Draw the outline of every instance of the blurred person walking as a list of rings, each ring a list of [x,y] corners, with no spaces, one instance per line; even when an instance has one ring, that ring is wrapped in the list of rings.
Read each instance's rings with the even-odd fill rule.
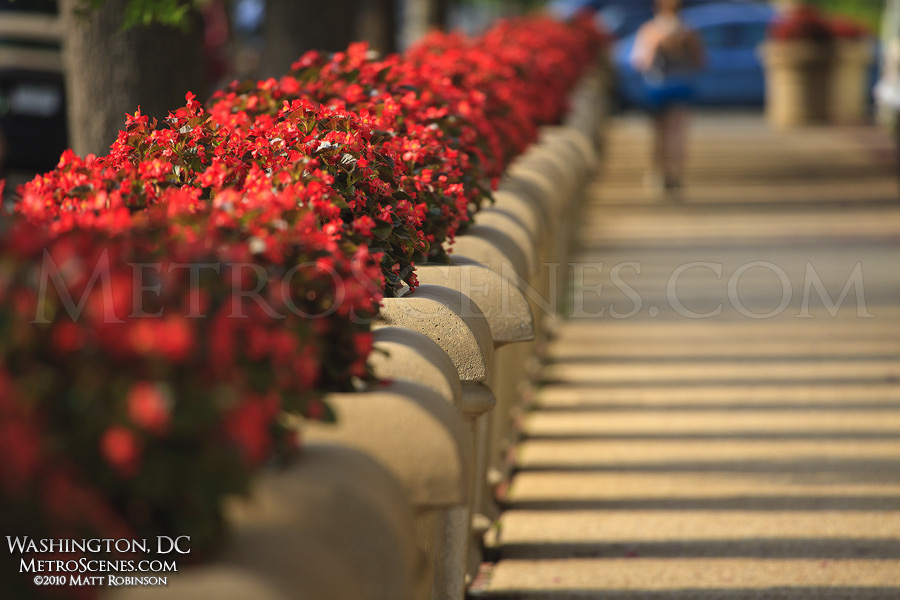
[[[655,0],[655,16],[638,30],[631,57],[632,64],[643,74],[654,124],[654,140],[652,169],[646,176],[646,184],[656,189],[669,191],[678,189],[682,185],[686,158],[688,115],[687,107],[694,98],[694,81],[696,73],[703,67],[705,60],[702,39],[680,19],[681,0]]]

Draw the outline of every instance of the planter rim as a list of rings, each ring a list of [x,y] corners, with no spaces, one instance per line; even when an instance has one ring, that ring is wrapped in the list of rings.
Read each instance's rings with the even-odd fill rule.
[[[804,40],[768,40],[759,47],[760,55],[767,66],[776,66],[798,64],[827,64],[833,61],[836,51],[834,44],[813,42]]]

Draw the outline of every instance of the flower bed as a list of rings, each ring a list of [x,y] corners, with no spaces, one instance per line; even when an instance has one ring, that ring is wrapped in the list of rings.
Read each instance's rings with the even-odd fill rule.
[[[354,389],[353,380],[367,378],[366,360],[371,344],[368,322],[376,313],[381,270],[365,246],[350,255],[318,228],[312,211],[268,238],[266,252],[260,252],[258,239],[222,226],[217,213],[179,215],[155,206],[140,223],[132,223],[127,235],[76,229],[53,235],[23,223],[7,235],[0,247],[4,278],[0,288],[0,413],[0,450],[6,459],[0,470],[4,531],[40,538],[152,538],[174,532],[191,537],[193,558],[207,554],[222,534],[218,505],[226,494],[245,492],[250,476],[265,463],[288,460],[297,446],[296,425],[285,413],[321,420],[330,414],[321,397],[326,390]]]
[[[219,503],[224,495],[243,492],[255,469],[273,460],[286,460],[297,446],[295,418],[326,419],[325,393],[350,390],[368,380],[369,327],[382,297],[416,285],[415,263],[446,260],[449,243],[484,201],[509,162],[533,140],[540,124],[554,122],[564,110],[566,95],[592,60],[602,40],[587,22],[566,25],[539,18],[503,22],[478,39],[435,33],[404,56],[374,57],[360,44],[331,57],[309,52],[282,79],[230,86],[203,108],[192,95],[161,124],[134,113],[106,156],[81,158],[65,152],[57,169],[21,187],[16,220],[0,242],[0,448],[7,459],[0,467],[5,529],[12,534],[59,538],[191,535],[195,558],[213,547],[220,534]],[[35,592],[26,581],[18,598]]]
[[[283,103],[302,98],[335,108],[354,111],[377,135],[378,151],[396,161],[400,186],[416,198],[423,217],[422,228],[428,248],[416,259],[447,262],[447,241],[452,241],[483,203],[511,159],[524,150],[535,137],[538,126],[560,118],[568,92],[595,57],[601,38],[588,20],[566,25],[547,19],[512,20],[498,25],[479,38],[469,39],[457,34],[432,33],[402,57],[394,55],[381,59],[368,52],[365,44],[352,44],[346,52],[327,56],[311,51],[295,62],[290,73],[278,80],[271,79],[255,85],[235,84],[214,96],[210,110],[218,122],[253,124],[276,117]]]

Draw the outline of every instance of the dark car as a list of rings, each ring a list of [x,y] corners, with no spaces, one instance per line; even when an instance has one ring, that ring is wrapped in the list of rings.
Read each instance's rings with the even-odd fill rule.
[[[696,79],[696,102],[705,105],[762,105],[765,98],[765,83],[759,48],[765,38],[767,28],[776,13],[769,5],[752,2],[732,1],[712,3],[685,8],[682,12],[682,19],[701,36],[705,46],[707,65]],[[642,77],[629,62],[635,39],[635,32],[621,39],[615,46],[613,58],[619,85],[620,99],[625,106],[647,106],[647,92]]]
[[[2,0],[0,4],[0,143],[3,147],[3,155],[0,159],[0,171],[6,168],[40,170],[52,168],[67,145],[67,133],[65,88],[60,46],[60,31],[55,2],[51,0]]]

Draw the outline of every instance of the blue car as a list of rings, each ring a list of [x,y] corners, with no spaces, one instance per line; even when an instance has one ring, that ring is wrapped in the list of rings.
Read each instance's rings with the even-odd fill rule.
[[[635,32],[642,23],[652,17],[655,0],[552,0],[547,7],[556,17],[564,20],[569,18],[584,9],[595,11],[605,30],[615,39],[620,39]],[[715,2],[720,0],[682,0],[682,6],[689,7]]]
[[[696,103],[704,105],[763,105],[765,96],[765,83],[759,48],[765,38],[767,28],[775,15],[775,9],[764,3],[732,1],[711,3],[685,8],[682,12],[682,19],[702,37],[706,52],[706,66],[696,79]],[[624,106],[647,107],[647,92],[641,75],[631,66],[630,59],[636,33],[631,33],[618,41],[614,47],[613,60],[618,80],[620,99]]]

